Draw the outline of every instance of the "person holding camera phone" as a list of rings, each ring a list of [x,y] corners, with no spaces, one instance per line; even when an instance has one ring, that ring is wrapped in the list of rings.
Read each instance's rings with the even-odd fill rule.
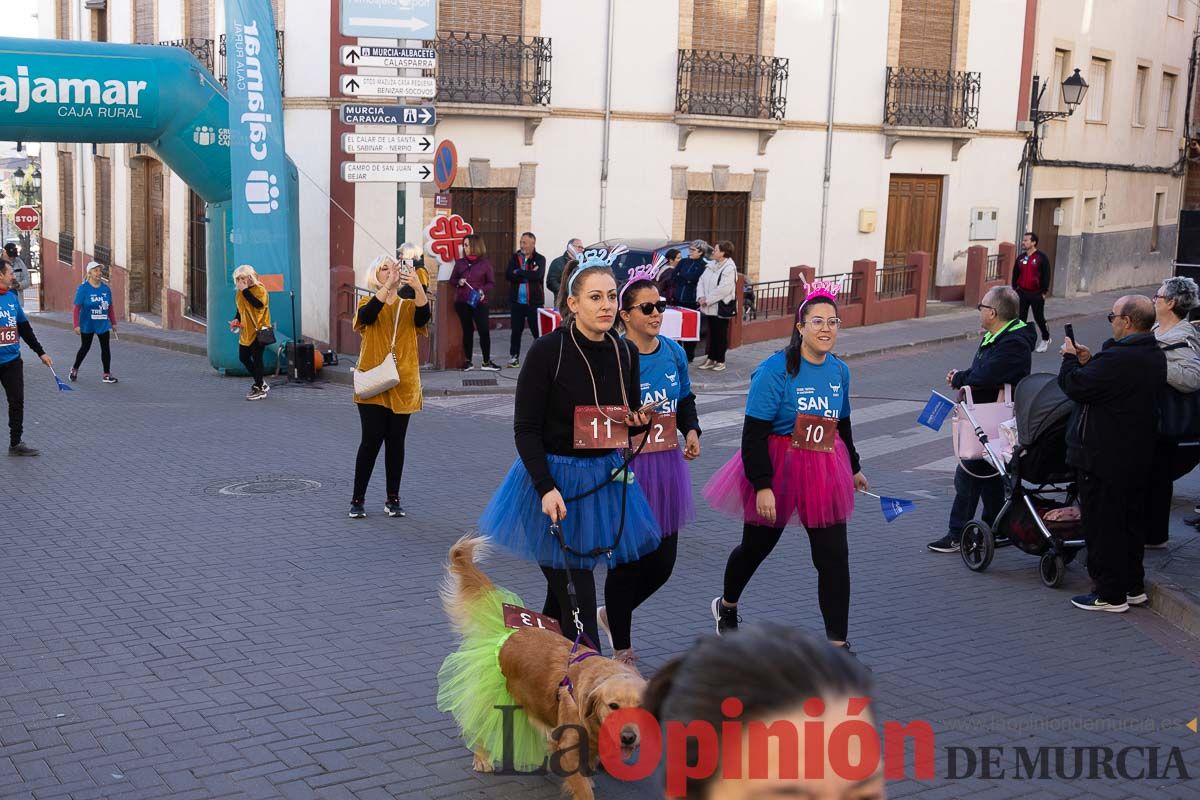
[[[354,397],[361,424],[361,439],[356,458],[354,484],[349,515],[353,519],[366,518],[365,495],[381,447],[385,449],[386,498],[384,508],[388,517],[405,517],[405,511],[400,504],[399,493],[405,457],[405,440],[411,415],[421,410],[422,402],[417,335],[428,336],[431,310],[418,270],[411,266],[399,264],[388,256],[378,256],[369,268],[366,281],[373,295],[360,301],[353,326],[362,339],[357,368],[373,368],[389,358],[395,359],[399,384],[367,398]],[[403,297],[404,290],[412,291],[412,301]]]
[[[259,331],[272,325],[267,291],[251,265],[242,265],[234,271],[233,278],[237,292],[235,298],[236,314],[230,325],[231,331],[239,334],[239,358],[254,380],[246,399],[252,401],[265,399],[270,389],[264,378],[264,354],[266,345],[259,340]]]

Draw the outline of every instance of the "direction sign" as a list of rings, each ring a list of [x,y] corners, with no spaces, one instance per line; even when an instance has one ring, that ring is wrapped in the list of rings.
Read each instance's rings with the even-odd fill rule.
[[[346,66],[424,69],[434,69],[436,65],[436,50],[429,48],[410,48],[367,46],[341,46],[341,63]]]
[[[342,136],[342,148],[344,153],[408,154],[427,154],[432,152],[434,140],[430,136],[403,134],[386,134],[346,133]]]
[[[437,93],[436,79],[431,77],[377,76],[373,75],[342,75],[340,82],[342,94],[356,96],[362,95],[377,96],[434,98]]]
[[[434,182],[439,190],[444,191],[450,188],[456,176],[458,159],[456,148],[452,141],[447,139],[439,143],[434,158]]]
[[[360,104],[343,104],[341,111],[341,121],[346,124],[416,125],[429,126],[435,125],[437,120],[435,107],[429,106],[384,105]]]
[[[17,228],[23,232],[29,232],[38,228],[41,223],[41,214],[37,209],[31,206],[22,206],[15,211],[14,216],[14,222]]]
[[[340,28],[343,35],[350,37],[373,37],[397,39],[434,39],[437,20],[437,0],[341,0]]]
[[[347,182],[385,182],[389,183],[404,182],[415,182],[419,183],[432,182],[433,172],[429,164],[398,162],[342,162],[342,179]]]

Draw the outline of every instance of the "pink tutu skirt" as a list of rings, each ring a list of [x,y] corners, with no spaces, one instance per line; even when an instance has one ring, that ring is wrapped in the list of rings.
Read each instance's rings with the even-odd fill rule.
[[[702,493],[714,509],[750,524],[782,528],[797,521],[806,528],[822,528],[850,520],[854,505],[854,487],[848,451],[839,437],[833,453],[822,453],[791,447],[791,436],[771,435],[767,443],[774,471],[773,488],[776,500],[776,520],[772,523],[758,516],[756,505],[756,491],[745,476],[740,450],[710,478]]]

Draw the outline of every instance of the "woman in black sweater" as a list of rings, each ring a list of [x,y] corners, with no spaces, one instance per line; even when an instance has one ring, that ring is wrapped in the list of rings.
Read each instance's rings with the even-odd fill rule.
[[[597,648],[596,595],[592,570],[602,555],[610,566],[631,562],[655,550],[660,542],[659,527],[643,493],[629,470],[622,471],[621,449],[628,447],[629,434],[644,432],[650,415],[637,413],[640,383],[638,353],[611,330],[617,314],[617,288],[609,263],[615,254],[602,251],[588,251],[563,280],[559,305],[567,324],[533,343],[519,374],[513,424],[518,457],[481,517],[479,528],[484,534],[519,557],[539,563],[549,585],[544,613],[560,622],[564,635],[573,639],[579,633],[572,617],[567,588],[568,567],[575,586],[584,631]],[[550,535],[551,523],[558,523],[568,551],[564,554],[558,537]]]

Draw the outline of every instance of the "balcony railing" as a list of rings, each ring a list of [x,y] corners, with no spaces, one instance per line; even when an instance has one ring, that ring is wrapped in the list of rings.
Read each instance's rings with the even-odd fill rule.
[[[177,47],[190,51],[211,74],[214,70],[214,42],[210,39],[192,37],[158,42],[159,45]]]
[[[1001,276],[1001,257],[999,253],[987,255],[987,266],[985,274],[985,281],[990,282],[1000,280]]]
[[[221,33],[218,44],[218,78],[221,83],[228,86],[227,64],[227,50],[226,35]],[[285,68],[284,30],[276,30],[276,39],[278,58],[278,65],[281,95],[285,90],[284,83]]]
[[[789,59],[722,52],[680,49],[678,59],[676,112],[683,114],[713,115],[774,120],[781,120],[785,117]]]
[[[884,125],[951,128],[977,128],[979,112],[980,72],[959,72],[918,68],[887,67]]]
[[[437,101],[523,106],[549,106],[551,98],[551,71],[552,51],[550,38],[453,31],[437,31]]]
[[[802,280],[785,280],[769,281],[747,284],[749,288],[745,293],[743,307],[743,319],[746,321],[793,315],[804,295],[804,284]],[[862,280],[860,274],[854,272],[820,277],[821,281],[838,286],[838,300],[842,305],[862,302]]]
[[[876,298],[880,300],[893,299],[914,294],[916,289],[917,267],[910,265],[887,267],[877,270],[876,275]]]

